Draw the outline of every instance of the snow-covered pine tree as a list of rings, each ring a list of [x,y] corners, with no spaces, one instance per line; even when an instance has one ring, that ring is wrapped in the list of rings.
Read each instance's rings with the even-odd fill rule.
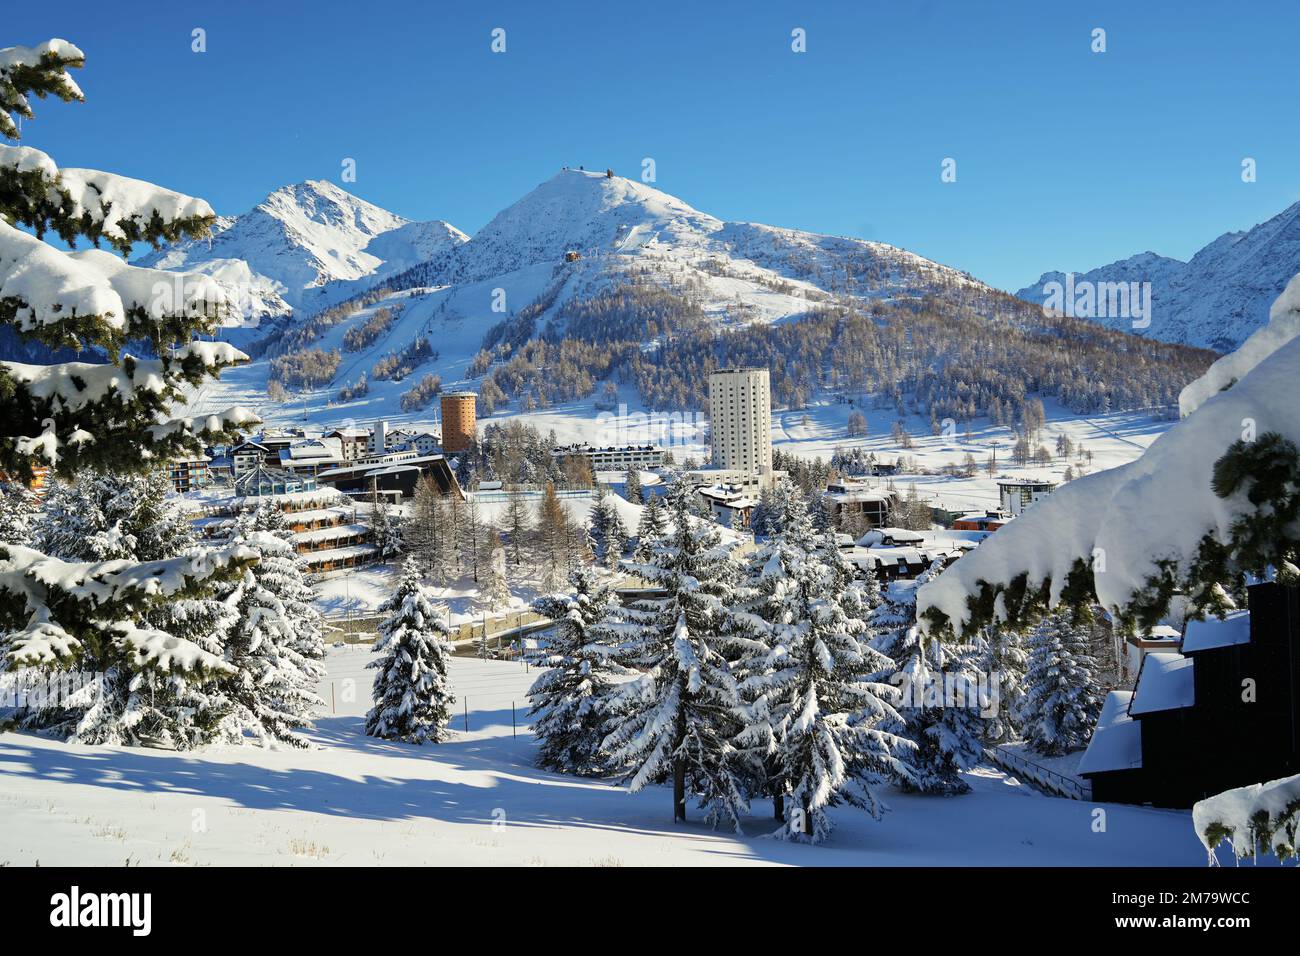
[[[937,560],[913,582],[895,581],[888,590],[886,600],[871,617],[874,645],[893,660],[904,697],[898,706],[904,722],[894,729],[913,743],[916,749],[909,759],[913,773],[897,778],[901,787],[922,792],[952,795],[970,790],[960,774],[976,765],[983,755],[982,741],[985,730],[981,713],[983,705],[977,663],[980,656],[977,649],[966,645],[945,647],[935,639],[927,638],[916,625],[916,590],[943,571]]]
[[[600,626],[608,621],[613,594],[609,586],[601,584],[593,568],[579,568],[570,573],[571,593],[550,595],[534,601],[533,610],[556,623],[536,664],[544,669],[529,690],[533,732],[539,741],[538,765],[546,769],[583,775],[602,774],[609,769],[601,745],[608,732],[606,704],[611,696],[612,677],[629,673],[618,659],[617,644],[609,639],[610,632]]]
[[[1018,716],[1023,704],[1028,656],[1023,635],[1018,631],[1008,627],[993,625],[984,628],[976,641],[983,651],[984,667],[996,689],[996,706],[983,726],[985,743],[996,744],[1018,739],[1020,735]]]
[[[1058,755],[1081,748],[1089,742],[1105,696],[1097,681],[1096,663],[1089,653],[1089,639],[1086,629],[1062,615],[1043,618],[1028,639],[1028,666],[1025,682],[1025,693],[1019,713],[1023,737],[1033,749],[1045,755]]]
[[[646,563],[652,554],[656,543],[666,534],[667,522],[659,495],[651,494],[643,509],[637,530],[637,542],[633,557],[638,563]]]
[[[0,544],[14,544],[31,546],[35,521],[39,512],[38,498],[19,483],[11,483],[0,489]]]
[[[250,737],[263,746],[279,742],[305,747],[305,741],[294,731],[311,726],[314,712],[323,704],[315,689],[326,673],[321,662],[325,651],[319,614],[312,605],[312,593],[302,574],[281,512],[268,505],[239,517],[231,542],[253,549],[260,557],[256,565],[246,568],[225,599],[236,612],[237,624],[227,636],[223,655],[234,672],[219,682],[231,706],[220,728],[224,738],[235,743]]]
[[[629,502],[639,505],[644,504],[640,470],[636,468],[629,468],[625,474],[624,496]]]
[[[627,547],[628,535],[613,500],[613,496],[607,493],[604,486],[598,486],[597,500],[591,511],[589,522],[589,531],[591,543],[597,561],[607,568],[616,569]]]
[[[8,436],[0,439],[0,469],[27,482],[37,464],[49,466],[57,477],[67,478],[86,468],[117,474],[151,471],[173,456],[199,453],[204,442],[232,442],[239,427],[257,423],[255,415],[240,407],[194,419],[169,416],[186,391],[247,357],[228,344],[195,339],[233,313],[223,287],[210,276],[136,268],[122,261],[137,245],[205,236],[216,216],[205,202],[146,183],[96,170],[59,168],[51,157],[37,149],[0,144],[0,320],[21,338],[55,348],[77,350],[97,360],[46,364],[0,362],[0,411]],[[148,626],[144,617],[152,608],[226,574],[233,574],[256,556],[240,546],[131,564],[69,563],[28,547],[0,545],[0,629],[10,633],[5,657],[9,668],[92,669],[101,675],[87,691],[80,739],[134,742],[135,711],[128,709],[140,674],[185,675],[198,680],[227,668],[222,660],[195,643]],[[33,97],[54,96],[68,103],[84,98],[67,71],[85,64],[81,50],[57,38],[35,46],[0,49],[0,137],[19,139],[15,115],[31,119]],[[95,249],[64,253],[43,240],[51,232],[71,247],[80,240],[111,246],[123,258]],[[137,357],[121,351],[127,342],[143,342],[154,357]]]
[[[380,637],[373,650],[381,656],[367,666],[377,670],[373,691],[374,704],[366,717],[366,733],[371,736],[419,744],[440,742],[446,739],[455,698],[451,691],[447,673],[448,660],[451,655],[450,633],[422,587],[418,570],[408,562],[404,567],[396,591],[379,609],[387,616],[379,626]]]
[[[206,202],[146,183],[97,170],[59,169],[51,157],[37,149],[0,144],[0,319],[24,339],[107,355],[109,362],[42,365],[0,362],[0,400],[9,436],[0,442],[0,469],[27,479],[34,463],[50,464],[64,477],[89,466],[112,472],[144,471],[175,455],[201,451],[201,440],[223,441],[234,438],[231,428],[256,422],[252,414],[240,408],[196,419],[166,419],[169,412],[184,390],[247,358],[228,344],[192,340],[230,313],[224,288],[210,276],[135,268],[99,249],[64,253],[42,240],[51,231],[70,246],[79,239],[108,244],[124,257],[141,241],[153,244],[206,235],[216,216]],[[67,71],[84,65],[84,55],[73,45],[57,38],[33,47],[11,47],[0,51],[0,134],[13,141],[19,138],[12,114],[31,118],[30,95],[54,95],[68,102],[84,98]],[[120,352],[126,342],[147,342],[157,359],[138,358]]]
[[[888,675],[890,660],[866,645],[862,598],[832,537],[815,533],[804,498],[783,481],[774,494],[769,526],[778,529],[749,560],[747,599],[732,616],[737,630],[748,637],[742,644],[743,694],[750,702],[738,741],[761,760],[784,838],[822,841],[832,829],[826,808],[846,802],[879,817],[883,809],[873,788],[891,777],[907,776],[908,766],[899,756],[909,748],[907,742],[886,729],[901,719],[894,706],[899,691],[879,678]],[[757,647],[766,651],[760,662],[751,653]]]
[[[615,765],[628,766],[628,783],[633,792],[667,777],[673,779],[673,820],[685,820],[687,792],[696,794],[709,822],[725,821],[739,829],[739,815],[745,806],[737,755],[731,742],[740,727],[737,717],[738,691],[724,652],[722,629],[737,575],[737,566],[714,525],[691,518],[690,500],[696,493],[688,483],[678,479],[668,493],[667,509],[673,530],[656,543],[649,561],[633,571],[667,595],[661,600],[645,600],[623,610],[626,640],[619,650],[642,675],[621,687],[614,705],[627,707],[616,730],[603,742]]]
[[[157,561],[202,555],[191,526],[175,505],[168,480],[160,473],[114,476],[83,470],[71,481],[55,481],[32,531],[37,548],[66,562]],[[187,749],[210,739],[226,708],[208,672],[200,674],[135,669],[129,661],[102,660],[96,650],[82,655],[81,668],[98,675],[60,708],[31,713],[24,724],[51,728],[79,742],[153,743]],[[220,659],[223,638],[234,617],[212,587],[195,586],[139,613],[132,625],[189,642],[207,655]]]

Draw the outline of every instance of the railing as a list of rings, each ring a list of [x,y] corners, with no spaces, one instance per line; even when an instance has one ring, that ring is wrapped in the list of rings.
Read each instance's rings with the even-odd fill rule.
[[[1050,792],[1076,800],[1092,800],[1091,786],[1080,781],[1076,778],[1062,774],[1026,758],[1019,754],[1002,747],[985,748],[985,753],[989,760],[1005,769],[1021,773],[1033,783]]]

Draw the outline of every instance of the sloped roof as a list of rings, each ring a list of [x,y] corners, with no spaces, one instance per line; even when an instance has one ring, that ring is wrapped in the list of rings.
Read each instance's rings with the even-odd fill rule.
[[[1080,774],[1136,769],[1142,767],[1141,738],[1141,724],[1128,714],[1134,694],[1127,691],[1113,691],[1108,694],[1089,745],[1078,765],[1076,772]]]
[[[1250,614],[1248,610],[1238,610],[1229,613],[1224,620],[1213,618],[1188,622],[1182,645],[1183,654],[1193,652],[1250,643]]]
[[[1144,657],[1134,697],[1129,706],[1130,717],[1193,706],[1195,702],[1193,660],[1177,652],[1151,652]]]

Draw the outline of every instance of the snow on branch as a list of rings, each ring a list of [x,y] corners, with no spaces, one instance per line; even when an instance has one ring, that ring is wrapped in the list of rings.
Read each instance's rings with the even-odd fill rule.
[[[144,609],[157,602],[182,596],[214,577],[224,576],[258,560],[258,551],[239,543],[186,556],[146,562],[119,560],[92,562],[65,561],[19,545],[0,546],[0,603],[9,618],[26,616],[26,624],[12,632],[6,661],[16,667],[62,665],[77,658],[86,641],[99,635],[98,622],[106,617],[113,622],[108,629],[114,644],[141,666],[167,670],[220,670],[219,660],[186,641],[181,641],[163,633],[139,628],[130,622]]]
[[[11,323],[21,332],[54,347],[79,348],[91,343],[114,348],[128,337],[163,343],[188,340],[194,330],[211,330],[227,315],[234,297],[220,281],[201,273],[177,273],[128,265],[113,254],[95,249],[67,254],[0,220],[0,321]]]
[[[81,50],[66,40],[52,39],[33,47],[17,46],[0,49],[0,134],[15,140],[20,137],[12,114],[27,118],[32,118],[29,96],[34,95],[41,98],[52,95],[64,101],[82,101],[84,97],[79,87],[67,72],[68,68],[78,68],[84,65],[85,57]]]
[[[1186,587],[1211,556],[1229,555],[1240,568],[1260,564],[1270,543],[1280,551],[1295,545],[1295,534],[1278,519],[1281,502],[1291,497],[1283,481],[1276,494],[1260,495],[1256,481],[1286,471],[1300,437],[1300,337],[1300,275],[1292,280],[1273,308],[1271,325],[1250,338],[1241,351],[1252,353],[1233,367],[1242,373],[1228,382],[1217,365],[1207,373],[1216,386],[1195,383],[1186,390],[1192,412],[1160,437],[1134,462],[1070,482],[1004,527],[918,592],[918,613],[927,628],[951,626],[961,634],[994,620],[1022,623],[1023,618],[1058,603],[1095,600],[1123,622],[1153,623],[1174,588]]]
[[[126,653],[134,667],[156,671],[207,674],[232,674],[236,671],[219,656],[204,650],[194,643],[159,630],[138,627],[128,622],[117,622],[109,629],[118,648]]]
[[[1193,821],[1197,834],[1210,855],[1211,864],[1216,863],[1214,851],[1225,841],[1230,843],[1237,859],[1254,857],[1261,847],[1283,860],[1296,856],[1297,838],[1300,834],[1300,775],[1268,782],[1237,788],[1200,801],[1193,808]]]

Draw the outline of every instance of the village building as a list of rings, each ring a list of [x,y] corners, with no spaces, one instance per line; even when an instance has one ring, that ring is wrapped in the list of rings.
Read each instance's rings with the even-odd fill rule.
[[[1227,790],[1300,773],[1300,590],[1270,582],[1250,585],[1248,608],[1231,612],[1225,618],[1187,622],[1178,650],[1152,650],[1143,655],[1134,691],[1110,692],[1088,748],[1078,765],[1078,774],[1091,782],[1094,801],[1149,804],[1165,807],[1189,807],[1196,801]]]
[[[1037,479],[1023,478],[1014,479],[997,479],[999,494],[999,509],[1002,515],[1016,516],[1036,502],[1050,494],[1056,487],[1055,483]]]

